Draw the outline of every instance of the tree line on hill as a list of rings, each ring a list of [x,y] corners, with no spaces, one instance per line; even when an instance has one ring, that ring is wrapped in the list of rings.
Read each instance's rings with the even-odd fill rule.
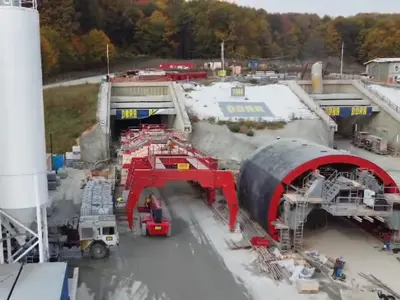
[[[342,42],[345,57],[361,63],[376,57],[400,57],[400,14],[360,14],[355,16],[331,18],[327,16],[323,17],[313,14],[288,13],[284,14],[271,14],[261,9],[248,8],[214,0],[194,0],[187,2],[183,0],[150,0],[144,4],[135,0],[39,0],[39,7],[41,22],[41,39],[43,72],[45,76],[62,72],[84,70],[105,63],[107,55],[106,50],[108,44],[110,58],[128,58],[142,55],[186,59],[206,59],[218,57],[220,53],[220,42],[225,41],[225,56],[238,59],[286,57],[290,61],[340,56]]]

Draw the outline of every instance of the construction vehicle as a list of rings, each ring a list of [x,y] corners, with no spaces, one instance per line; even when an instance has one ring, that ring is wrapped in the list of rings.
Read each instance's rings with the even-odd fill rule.
[[[119,245],[119,234],[117,230],[116,218],[113,212],[112,191],[112,185],[107,182],[99,180],[90,180],[85,184],[82,203],[80,212],[80,216],[75,218],[70,222],[61,226],[49,227],[49,243],[61,249],[66,248],[75,248],[80,250],[82,255],[87,251],[89,252],[91,257],[97,259],[101,259],[109,256],[111,248]]]
[[[207,199],[207,203],[211,206],[215,201],[216,189],[221,189],[226,199],[229,215],[228,225],[232,232],[235,228],[236,219],[239,208],[232,171],[218,169],[218,160],[201,153],[186,141],[185,137],[177,132],[165,128],[165,125],[156,125],[142,124],[140,130],[136,131],[132,130],[125,131],[121,137],[121,149],[119,157],[121,169],[120,168],[121,179],[119,184],[124,187],[124,191],[126,204],[124,208],[120,207],[115,211],[122,220],[121,214],[125,213],[129,228],[134,229],[134,213],[139,203],[139,199],[143,189],[164,187],[167,182],[174,181],[196,182],[204,189]],[[160,223],[160,217],[156,214],[162,214],[162,218],[166,216],[166,209],[159,201],[154,201],[150,210],[146,208],[148,212],[154,212],[153,219],[142,218],[143,228],[142,232],[150,235],[155,232],[148,228],[151,222]],[[168,227],[162,227],[164,231]]]
[[[138,206],[138,210],[140,214],[141,232],[141,236],[171,236],[171,219],[168,211],[165,206],[163,206],[161,201],[154,196],[154,194],[150,194],[145,200],[144,206]]]
[[[369,134],[369,132],[361,131],[356,131],[354,136],[353,143],[356,147],[361,148],[363,148],[367,150],[377,154],[384,155],[388,154],[388,145],[387,140],[383,139],[380,137],[373,135]]]

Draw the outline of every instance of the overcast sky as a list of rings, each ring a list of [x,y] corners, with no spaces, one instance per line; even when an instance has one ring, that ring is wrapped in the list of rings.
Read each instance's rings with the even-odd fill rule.
[[[259,8],[263,8],[269,12],[285,12],[316,13],[322,16],[324,15],[337,16],[341,15],[344,16],[354,15],[361,12],[397,13],[400,13],[400,0],[236,0],[236,4],[255,7]]]

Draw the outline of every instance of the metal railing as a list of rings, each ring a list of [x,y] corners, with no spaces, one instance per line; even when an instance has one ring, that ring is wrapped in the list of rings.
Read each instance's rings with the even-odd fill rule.
[[[311,180],[312,180],[314,174],[311,172],[309,173],[303,178],[302,183],[302,188],[305,189],[307,183]]]
[[[363,197],[336,197],[333,201],[329,203],[322,206],[328,212],[335,216],[390,216],[393,212],[393,204],[385,202],[383,197],[378,197],[374,200],[382,200],[383,204],[366,205],[363,201]]]
[[[178,170],[188,170],[192,169],[203,170],[214,170],[218,169],[218,161],[209,157],[205,157],[193,151],[189,148],[177,147],[165,145],[151,145],[148,149],[148,158],[151,165],[153,169],[167,169],[166,166],[171,165],[176,165]],[[181,160],[182,162],[178,161]]]
[[[394,103],[387,97],[378,92],[371,87],[366,83],[363,81],[359,80],[358,82],[371,93],[376,97],[382,101],[392,109],[398,113],[400,114],[400,107]]]
[[[28,8],[37,10],[37,0],[0,0],[0,7],[17,7]]]

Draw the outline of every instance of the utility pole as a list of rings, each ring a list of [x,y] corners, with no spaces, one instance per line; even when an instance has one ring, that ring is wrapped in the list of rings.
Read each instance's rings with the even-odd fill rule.
[[[343,75],[343,64],[344,48],[344,42],[342,42],[341,49],[341,55],[340,70],[340,77],[344,76]]]
[[[109,54],[109,44],[107,44],[106,49],[107,65],[107,74],[109,78],[110,75],[110,69]]]
[[[224,39],[221,44],[221,58],[222,66],[222,70],[225,71],[225,67],[224,52]]]
[[[52,136],[53,138],[53,134],[54,133],[50,132],[50,146],[51,162],[51,169],[52,171],[54,166],[53,161],[53,140]]]

